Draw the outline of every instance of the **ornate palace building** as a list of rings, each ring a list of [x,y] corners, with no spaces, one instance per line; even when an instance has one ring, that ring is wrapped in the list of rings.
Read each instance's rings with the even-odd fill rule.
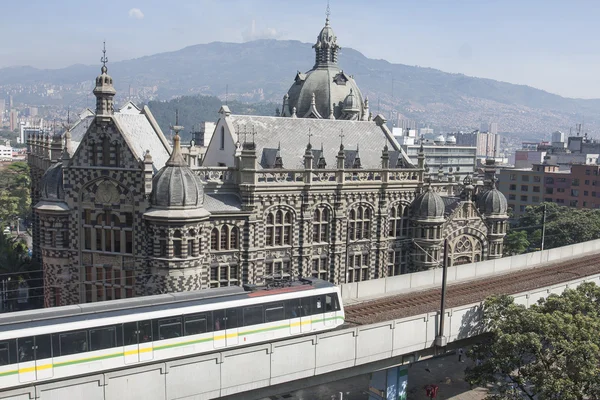
[[[297,74],[278,116],[241,116],[222,106],[213,136],[202,160],[194,143],[181,145],[178,125],[172,145],[167,140],[147,107],[141,109],[129,102],[115,110],[113,81],[104,62],[95,84],[96,110],[85,112],[76,124],[53,137],[39,133],[28,138],[34,214],[34,256],[43,264],[46,306],[61,305],[258,282],[269,278],[314,276],[336,283],[363,281],[441,266],[444,242],[448,242],[448,264],[454,265],[501,257],[507,221],[505,197],[496,189],[492,171],[477,185],[469,177],[459,183],[452,174],[429,174],[421,150],[416,166],[411,163],[393,137],[382,115],[372,116],[354,79],[337,66],[338,40],[327,20],[314,45],[316,61],[310,72]]]

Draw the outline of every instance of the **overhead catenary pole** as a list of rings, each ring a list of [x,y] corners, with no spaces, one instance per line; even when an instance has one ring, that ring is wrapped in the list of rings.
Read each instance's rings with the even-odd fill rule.
[[[546,218],[546,209],[547,205],[545,202],[543,205],[542,228],[542,232],[541,245],[541,251],[545,250],[544,249],[545,232]]]
[[[435,341],[436,346],[441,347],[445,347],[447,343],[447,340],[444,334],[445,310],[445,303],[447,280],[447,260],[448,240],[445,238],[444,243],[443,260],[442,264],[443,268],[442,279],[442,284],[441,299],[440,310],[439,331]]]

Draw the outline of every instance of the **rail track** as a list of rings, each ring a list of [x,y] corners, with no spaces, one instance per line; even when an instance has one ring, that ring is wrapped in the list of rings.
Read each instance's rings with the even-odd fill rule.
[[[547,265],[510,273],[478,279],[463,283],[448,285],[446,296],[446,308],[483,301],[488,296],[496,294],[514,294],[571,280],[600,273],[600,254],[595,254]],[[345,307],[346,323],[354,325],[362,325],[411,316],[439,310],[442,287],[438,288],[392,296],[351,305]]]

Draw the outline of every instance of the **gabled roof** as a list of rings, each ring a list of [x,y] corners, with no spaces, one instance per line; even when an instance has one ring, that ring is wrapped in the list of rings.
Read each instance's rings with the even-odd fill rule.
[[[122,133],[130,148],[138,159],[142,160],[147,150],[149,150],[154,164],[155,169],[160,170],[165,164],[169,158],[171,150],[170,146],[148,108],[144,107],[145,108],[136,114],[130,113],[115,113],[113,117],[115,121],[120,128]]]
[[[141,109],[131,102],[127,102],[113,116],[115,122],[123,135],[125,140],[137,159],[143,160],[146,150],[149,150],[153,160],[155,169],[157,170],[161,169],[169,158],[171,152],[171,148],[168,142],[147,106]],[[84,115],[84,118],[79,120],[70,130],[73,150],[76,151],[94,120],[95,114],[88,109],[79,115]]]
[[[232,114],[224,118],[227,122],[219,121],[223,126],[236,127],[245,127],[250,131],[255,131],[254,140],[256,144],[257,163],[259,168],[269,168],[273,157],[273,150],[281,143],[280,152],[285,169],[292,169],[304,168],[304,154],[310,131],[312,143],[323,144],[323,154],[329,168],[334,168],[337,163],[336,157],[340,147],[341,138],[346,149],[346,166],[352,166],[357,146],[359,145],[362,168],[381,168],[381,156],[384,145],[388,146],[391,151],[395,151],[405,159],[407,167],[413,166],[406,155],[397,144],[388,128],[382,123],[378,124],[374,121],[357,121],[278,117],[237,115]],[[236,141],[236,132],[231,132],[232,136]],[[252,140],[249,135],[247,140]],[[238,139],[243,142],[243,137]]]

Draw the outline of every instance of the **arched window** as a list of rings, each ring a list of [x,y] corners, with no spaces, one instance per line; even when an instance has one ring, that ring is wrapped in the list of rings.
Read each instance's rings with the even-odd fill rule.
[[[408,218],[409,206],[399,203],[391,207],[389,217],[389,222],[388,237],[404,237],[408,236],[409,219]]]
[[[228,237],[229,235],[229,227],[225,224],[220,230],[220,250],[227,250],[229,247]]]
[[[219,238],[219,230],[216,228],[214,228],[211,232],[211,250],[218,250]]]
[[[196,234],[195,230],[191,229],[190,229],[188,233],[187,248],[187,256],[190,257],[197,257],[198,255],[198,250],[195,244],[199,242],[196,238]]]
[[[329,242],[329,210],[324,207],[320,207],[315,210],[313,218],[313,242]]]
[[[290,211],[279,210],[274,213],[267,214],[266,227],[266,246],[274,246],[289,245],[291,244],[292,228],[292,216]]]
[[[348,223],[348,230],[349,240],[357,240],[366,239],[370,238],[371,218],[371,210],[366,206],[360,205],[350,211]]]
[[[224,150],[225,146],[225,131],[224,127],[221,127],[220,140],[220,150]]]
[[[237,227],[233,227],[230,232],[230,249],[238,249],[239,247],[239,230]]]
[[[181,258],[182,256],[182,236],[181,231],[177,230],[174,232],[173,239],[173,257],[177,258]]]

